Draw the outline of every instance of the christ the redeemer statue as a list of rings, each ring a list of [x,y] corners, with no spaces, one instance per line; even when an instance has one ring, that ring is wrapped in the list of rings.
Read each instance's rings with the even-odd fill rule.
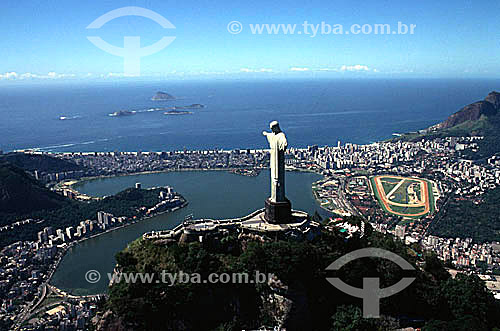
[[[281,130],[277,121],[270,122],[270,128],[272,132],[263,131],[263,135],[266,136],[270,146],[270,159],[271,181],[271,194],[270,201],[275,202],[281,202],[285,201],[285,160],[284,153],[287,147],[287,141],[285,135]]]
[[[266,206],[265,217],[269,222],[278,223],[286,223],[291,218],[291,206],[290,202],[285,196],[285,151],[287,147],[287,142],[285,134],[281,130],[277,121],[270,122],[270,128],[272,132],[263,131],[263,135],[266,136],[270,146],[270,161],[271,183],[271,194],[270,198],[266,200]]]

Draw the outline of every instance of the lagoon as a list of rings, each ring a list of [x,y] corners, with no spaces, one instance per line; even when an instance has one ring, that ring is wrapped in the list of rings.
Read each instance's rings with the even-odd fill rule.
[[[102,178],[83,181],[75,185],[75,189],[92,196],[101,196],[114,194],[124,189],[131,187],[140,182],[143,188],[170,185],[190,202],[188,206],[176,211],[140,221],[135,224],[86,240],[70,248],[62,260],[51,281],[52,285],[76,295],[106,293],[109,280],[107,274],[112,272],[115,265],[115,254],[148,231],[175,228],[188,214],[193,214],[195,219],[202,218],[224,219],[245,216],[253,211],[264,207],[264,200],[269,196],[269,171],[265,170],[255,177],[248,177],[234,174],[224,171],[190,171],[143,174]],[[303,210],[311,214],[317,211],[323,216],[329,215],[316,203],[311,190],[311,184],[322,177],[318,174],[307,172],[287,172],[287,197],[292,201],[292,208]],[[93,284],[85,281],[85,274],[90,270],[97,270],[101,275],[101,280]]]

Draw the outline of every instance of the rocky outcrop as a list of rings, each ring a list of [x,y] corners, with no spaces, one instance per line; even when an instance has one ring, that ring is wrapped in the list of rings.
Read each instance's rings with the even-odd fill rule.
[[[92,318],[91,322],[96,331],[133,331],[134,329],[125,325],[125,323],[110,310],[108,310],[102,314],[98,314]]]
[[[498,112],[500,109],[500,93],[495,91],[490,93],[489,93],[485,100],[486,101],[492,104]]]
[[[268,293],[270,294],[261,296],[263,312],[268,315],[273,322],[273,325],[283,326],[287,321],[290,315],[292,309],[293,301],[286,297],[275,292]]]
[[[176,99],[175,97],[165,92],[162,92],[160,91],[156,93],[152,98],[153,101],[157,101],[170,100]]]
[[[496,111],[493,105],[486,101],[480,101],[469,105],[463,108],[459,111],[450,116],[447,120],[440,124],[440,128],[445,129],[453,127],[467,121],[475,121],[480,119],[484,115],[488,116],[495,115]]]
[[[441,123],[437,125],[437,129],[448,129],[468,121],[477,121],[483,116],[489,117],[497,114],[500,106],[500,93],[492,92],[486,97],[485,101],[479,101],[466,106],[457,112],[451,115],[448,119]]]

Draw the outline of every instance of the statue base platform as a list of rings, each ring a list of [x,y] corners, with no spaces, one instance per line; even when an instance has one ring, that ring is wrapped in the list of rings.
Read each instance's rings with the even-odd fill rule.
[[[275,224],[281,224],[290,223],[292,220],[292,213],[291,204],[289,200],[285,198],[287,200],[283,202],[273,202],[268,198],[265,202],[265,215],[264,217],[267,222]]]

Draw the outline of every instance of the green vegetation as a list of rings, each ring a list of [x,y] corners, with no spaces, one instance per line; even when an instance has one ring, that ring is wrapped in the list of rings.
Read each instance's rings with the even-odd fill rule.
[[[491,126],[489,118],[483,115],[480,119],[476,121],[472,120],[467,121],[450,128],[431,132],[423,133],[408,133],[390,140],[395,141],[402,140],[405,141],[416,141],[424,139],[430,139],[450,137],[463,137],[475,135],[481,135],[487,128]]]
[[[32,177],[27,174],[24,170],[6,162],[0,162],[0,226],[11,223],[8,214],[18,215],[24,213],[26,214],[40,210],[50,210],[60,208],[67,204],[67,200],[62,196],[47,189]]]
[[[158,196],[161,189],[146,190],[131,188],[109,197],[95,201],[85,202],[70,200],[41,186],[39,182],[29,176],[21,169],[6,163],[0,165],[0,226],[10,224],[16,221],[29,218],[45,221],[41,222],[36,222],[16,227],[0,237],[0,248],[7,245],[20,240],[36,240],[37,232],[48,226],[55,228],[63,228],[77,225],[81,220],[95,219],[98,211],[105,211],[117,216],[133,217],[142,215],[138,208],[143,206],[152,207],[158,203]]]
[[[388,178],[384,178],[384,181],[387,182],[395,184],[399,183],[400,180],[396,178],[386,177]]]
[[[382,180],[382,185],[384,192],[385,192],[389,193],[397,184],[397,182],[389,182],[385,180],[383,182]],[[391,179],[393,180],[395,179],[389,178],[387,179]]]
[[[424,211],[425,209],[425,207],[409,207],[395,206],[391,206],[391,208],[394,212],[398,212],[404,214],[411,214],[420,213]],[[420,218],[424,216],[404,216],[407,217],[411,217]]]
[[[454,137],[484,136],[484,139],[478,142],[479,149],[476,153],[470,150],[462,151],[468,159],[480,159],[489,157],[498,153],[500,153],[500,111],[496,115],[488,116],[481,116],[480,120],[474,121],[470,120],[448,129],[432,132],[420,134],[414,133],[405,134],[400,137],[391,139],[391,141],[396,141],[400,140],[407,141],[418,141],[423,139],[428,140],[437,138]]]
[[[37,170],[40,172],[53,173],[60,172],[84,170],[85,168],[74,163],[69,161],[53,157],[47,155],[37,154],[13,153],[9,153],[4,155],[0,155],[0,162],[8,162],[18,167],[31,172]]]
[[[377,189],[377,188],[374,177],[370,177],[370,185],[375,196],[379,204],[379,205],[382,209],[384,211],[387,213],[390,213],[388,209],[386,208],[384,203],[383,203],[380,195]],[[385,191],[385,188],[384,189]]]
[[[477,132],[483,134],[485,139],[478,143],[479,147],[479,152],[475,153],[471,151],[465,151],[467,156],[472,159],[476,159],[489,157],[497,153],[500,153],[500,110],[496,116],[492,116],[488,117],[487,122],[483,129]]]
[[[439,236],[448,237],[471,237],[474,241],[479,242],[500,241],[500,209],[497,207],[500,200],[500,187],[489,191],[484,194],[483,202],[477,205],[470,201],[451,201],[443,212],[443,217],[439,221],[435,223],[432,229],[432,233]]]
[[[403,182],[403,184],[392,194],[396,197],[395,198],[390,200],[394,202],[406,204],[409,203],[410,199],[409,198],[408,189],[410,185],[415,184],[417,184],[413,186],[420,187],[419,182],[415,180],[407,179]]]
[[[117,254],[116,258],[123,272],[132,273],[145,272],[154,273],[159,277],[162,270],[169,272],[199,273],[204,280],[211,273],[226,273],[245,272],[253,276],[257,272],[274,274],[287,288],[284,302],[279,300],[267,284],[226,284],[178,283],[174,285],[151,282],[147,285],[141,282],[131,283],[120,282],[111,287],[107,307],[123,322],[135,329],[146,330],[168,329],[185,330],[227,330],[256,329],[263,325],[278,325],[277,316],[284,318],[284,327],[291,330],[382,330],[399,324],[397,318],[407,316],[408,325],[422,326],[427,320],[431,327],[437,323],[451,324],[462,318],[466,318],[479,327],[473,330],[486,330],[498,325],[498,304],[479,279],[474,276],[460,276],[452,280],[436,256],[426,256],[423,262],[423,270],[419,268],[410,274],[417,278],[407,289],[395,295],[381,300],[382,319],[364,319],[360,312],[362,301],[343,293],[326,281],[326,277],[339,277],[353,286],[362,287],[363,277],[380,277],[381,287],[386,287],[409,275],[391,261],[367,258],[352,261],[336,273],[324,271],[328,265],[346,253],[364,247],[379,247],[396,253],[414,265],[418,261],[408,248],[398,241],[375,232],[367,225],[367,235],[363,238],[354,237],[347,241],[341,233],[324,232],[312,242],[238,240],[235,234],[221,235],[222,237],[184,244],[173,243],[168,246],[140,239],[130,244],[128,248]],[[289,314],[283,314],[286,304],[291,309]],[[351,223],[362,222],[357,218],[348,218]]]
[[[430,209],[430,214],[432,214],[435,212],[436,208],[436,198],[434,195],[434,190],[435,186],[434,183],[428,180],[425,181],[428,183],[429,196],[428,194]]]

